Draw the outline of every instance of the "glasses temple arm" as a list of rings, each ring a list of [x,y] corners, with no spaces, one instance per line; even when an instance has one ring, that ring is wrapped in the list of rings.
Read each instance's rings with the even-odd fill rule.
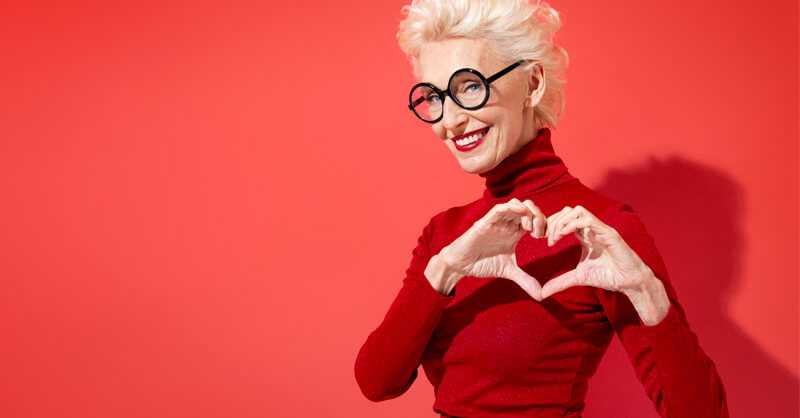
[[[487,83],[491,83],[509,72],[526,61],[528,61],[523,59],[516,62],[507,67],[506,68],[487,78]]]

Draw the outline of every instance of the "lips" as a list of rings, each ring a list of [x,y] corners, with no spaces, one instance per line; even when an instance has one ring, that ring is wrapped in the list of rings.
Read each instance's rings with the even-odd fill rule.
[[[479,146],[485,139],[487,134],[491,127],[491,125],[485,127],[462,134],[451,138],[455,146],[459,151],[464,152],[471,150]],[[459,145],[457,141],[467,138],[471,137],[476,136],[480,137],[476,141],[463,145]]]

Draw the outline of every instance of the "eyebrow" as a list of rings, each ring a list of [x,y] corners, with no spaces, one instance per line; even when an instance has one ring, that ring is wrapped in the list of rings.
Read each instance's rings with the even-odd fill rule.
[[[482,74],[484,74],[484,72],[477,68],[469,66],[462,66],[451,72],[447,79],[448,83],[452,77],[455,73],[459,71],[467,68],[475,70],[481,73]],[[423,79],[423,80],[420,82],[425,83],[432,85],[438,89],[442,91],[446,91],[447,90],[447,86],[444,87],[446,88],[441,88],[435,83]]]
[[[446,90],[447,89],[446,85],[445,88],[440,88],[436,83],[429,81],[425,80],[427,79],[423,79],[419,82],[429,84],[433,86],[442,91]],[[451,73],[448,78],[448,82],[450,78],[449,78],[454,73]]]

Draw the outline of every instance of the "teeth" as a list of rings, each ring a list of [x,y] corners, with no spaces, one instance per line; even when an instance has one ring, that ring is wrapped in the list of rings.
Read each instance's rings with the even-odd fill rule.
[[[477,141],[478,137],[474,135],[469,137],[468,137],[458,141],[456,141],[457,144],[461,146],[473,143],[473,142]]]
[[[483,135],[481,134],[475,134],[457,141],[456,142],[457,145],[462,146],[468,145],[473,143],[479,140]]]

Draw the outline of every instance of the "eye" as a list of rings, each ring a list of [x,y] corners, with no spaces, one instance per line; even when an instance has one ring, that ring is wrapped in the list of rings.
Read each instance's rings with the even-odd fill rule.
[[[480,88],[480,84],[476,83],[471,83],[467,85],[467,91],[474,87],[476,89],[472,91],[478,91]]]
[[[435,94],[429,94],[426,98],[426,102],[430,104],[433,103],[438,102],[439,96]]]

